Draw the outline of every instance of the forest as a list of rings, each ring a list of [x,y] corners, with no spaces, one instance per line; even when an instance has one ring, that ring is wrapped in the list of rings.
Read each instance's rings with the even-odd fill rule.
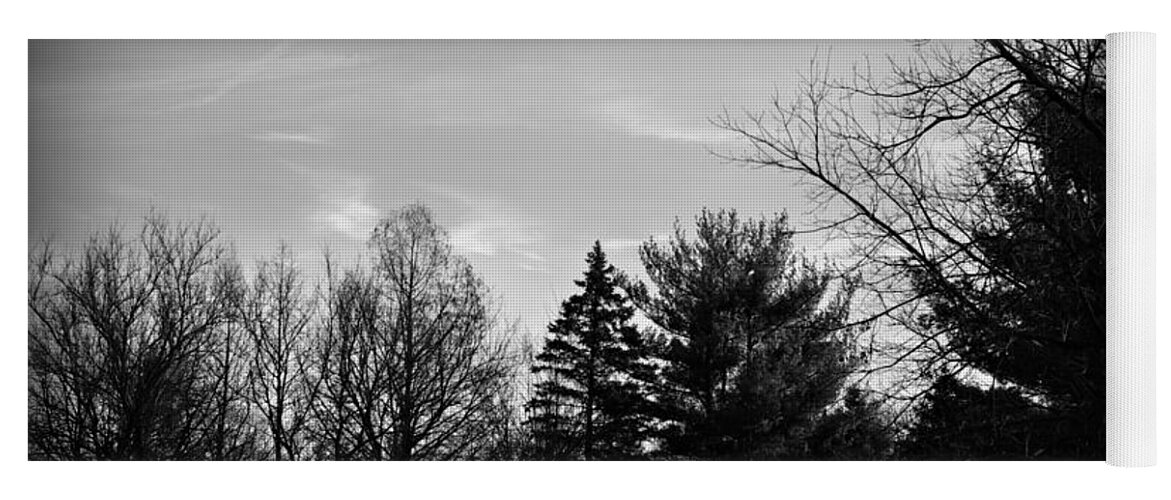
[[[499,313],[491,292],[428,207],[416,202],[384,215],[370,232],[360,264],[341,267],[326,253],[323,277],[312,275],[283,246],[247,272],[215,224],[151,212],[133,229],[115,225],[97,234],[76,254],[30,244],[28,271],[28,459],[37,460],[1104,460],[1106,451],[1106,143],[1105,42],[1101,40],[985,40],[971,54],[928,50],[884,80],[860,71],[852,82],[809,76],[798,100],[712,118],[713,125],[742,139],[744,150],[713,154],[739,167],[772,171],[807,186],[808,203],[824,215],[816,228],[794,227],[787,214],[749,218],[729,208],[709,207],[694,217],[676,219],[674,235],[641,242],[638,270],[616,268],[601,241],[581,250],[581,275],[537,343],[524,338]],[[810,232],[851,249],[848,256],[829,261],[800,253],[792,238]]]

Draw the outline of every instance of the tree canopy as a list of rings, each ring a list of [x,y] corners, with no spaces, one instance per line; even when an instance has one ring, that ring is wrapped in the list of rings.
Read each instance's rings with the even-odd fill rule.
[[[683,227],[677,223],[675,238],[664,244],[653,241],[644,244],[640,253],[652,286],[632,284],[632,294],[641,309],[660,330],[656,353],[663,367],[659,398],[660,417],[666,424],[664,446],[668,453],[687,456],[780,458],[798,456],[805,452],[804,438],[816,418],[837,400],[855,361],[851,348],[855,329],[847,325],[851,292],[849,280],[834,280],[835,274],[810,266],[793,251],[785,217],[743,221],[733,210],[705,211],[696,217],[695,240],[689,240]]]
[[[549,335],[531,370],[545,379],[536,384],[536,394],[528,403],[537,447],[548,458],[625,458],[640,454],[650,428],[650,402],[647,398],[647,384],[655,372],[648,362],[645,342],[638,328],[631,323],[635,310],[620,287],[616,269],[609,264],[599,242],[595,242],[586,260],[588,266],[583,279],[574,281],[581,291],[562,302],[560,317],[549,326]]]
[[[1028,447],[1005,444],[1018,457],[1103,458],[1105,450],[1105,44],[1103,40],[987,40],[969,54],[921,51],[915,63],[895,67],[894,79],[885,83],[863,75],[854,83],[813,82],[801,101],[789,107],[777,101],[769,112],[745,120],[725,116],[720,124],[746,139],[753,149],[742,155],[729,155],[744,164],[792,172],[816,186],[814,198],[846,216],[824,221],[831,234],[856,242],[867,289],[880,305],[874,319],[889,320],[916,339],[889,346],[888,359],[915,361],[930,390],[911,396],[916,401],[933,392],[956,393],[948,379],[931,385],[931,378],[953,376],[962,383],[979,386],[982,379],[1017,390],[1035,411],[1021,411],[1008,421]],[[1055,421],[1068,428],[1061,443],[1036,444]],[[856,109],[865,101],[880,111],[874,122],[859,120]],[[959,157],[938,154],[945,147],[966,151]]]
[[[586,269],[553,318],[535,355],[500,321],[489,290],[427,207],[415,203],[384,214],[366,238],[365,257],[343,270],[326,253],[324,276],[306,276],[285,246],[246,273],[216,227],[204,220],[176,223],[153,211],[134,235],[117,226],[93,236],[77,255],[61,255],[49,244],[31,254],[28,279],[28,455],[30,459],[210,460],[683,459],[1104,459],[1106,446],[1106,119],[1105,42],[1101,40],[985,40],[964,54],[922,43],[909,61],[892,61],[888,79],[861,67],[851,82],[811,77],[797,100],[748,115],[718,117],[717,124],[742,139],[745,149],[718,155],[744,166],[778,170],[809,190],[813,227],[794,228],[787,214],[747,218],[728,208],[702,209],[691,226],[676,219],[673,236],[645,241],[638,249],[644,280],[615,268],[597,240],[586,255]],[[798,231],[851,250],[817,263],[793,244]]]

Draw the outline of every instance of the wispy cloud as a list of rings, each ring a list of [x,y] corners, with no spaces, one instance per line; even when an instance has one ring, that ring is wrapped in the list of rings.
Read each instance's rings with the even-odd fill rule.
[[[551,274],[550,270],[546,266],[540,265],[533,265],[521,262],[518,265],[519,268],[523,270],[531,273],[542,274],[546,275]]]
[[[547,259],[535,249],[542,244],[544,239],[544,231],[538,224],[507,215],[493,215],[489,213],[478,214],[470,221],[457,225],[451,232],[452,245],[462,253],[485,256],[512,256],[534,264],[543,264]]]
[[[290,46],[292,42],[282,42],[271,49],[262,57],[256,60],[244,62],[224,62],[219,64],[214,68],[205,67],[200,69],[205,75],[209,75],[212,79],[210,83],[211,91],[204,94],[194,101],[180,104],[172,108],[175,110],[205,106],[216,102],[244,83],[257,79],[271,62],[279,58],[281,54]]]
[[[254,140],[265,142],[284,143],[317,144],[325,142],[325,135],[320,133],[296,133],[273,131],[253,136]]]
[[[309,225],[315,231],[329,233],[338,233],[352,240],[363,241],[369,238],[381,215],[378,209],[369,202],[367,195],[368,182],[363,178],[356,176],[341,177],[289,161],[283,161],[282,168],[299,175],[317,191],[314,202],[316,206],[310,217]]]
[[[498,201],[474,196],[438,184],[424,184],[424,189],[462,206],[466,215],[463,222],[456,224],[450,232],[452,244],[456,251],[464,254],[491,257],[510,257],[524,269],[544,272],[547,259],[542,253],[547,232],[542,224],[534,218]]]
[[[487,221],[474,221],[457,227],[451,234],[451,241],[453,246],[458,252],[476,255],[491,256],[496,254],[498,249],[493,240],[492,229]]]
[[[172,106],[171,111],[203,107],[217,102],[229,95],[238,88],[251,83],[266,80],[279,80],[299,75],[328,73],[347,67],[368,63],[372,58],[364,56],[335,55],[312,52],[292,53],[295,41],[283,41],[274,46],[257,59],[243,61],[221,61],[199,67],[188,73],[177,75],[154,83],[154,85],[187,87],[197,95],[195,99]]]
[[[369,237],[377,222],[379,213],[375,208],[366,203],[359,197],[350,197],[335,201],[317,212],[315,216],[319,223],[354,240],[363,240]]]
[[[620,238],[604,240],[600,242],[603,249],[606,253],[611,254],[621,255],[621,258],[637,257],[643,244],[653,240],[659,244],[667,243],[671,241],[671,236],[667,233],[654,233],[641,238]]]
[[[600,242],[604,251],[622,251],[639,248],[645,240],[639,239],[615,239],[611,240],[607,240]]]
[[[704,145],[723,144],[739,141],[739,135],[719,128],[705,120],[690,121],[658,112],[642,101],[631,98],[625,98],[614,102],[604,108],[604,119],[615,125],[624,132],[631,135],[671,141],[686,142]]]

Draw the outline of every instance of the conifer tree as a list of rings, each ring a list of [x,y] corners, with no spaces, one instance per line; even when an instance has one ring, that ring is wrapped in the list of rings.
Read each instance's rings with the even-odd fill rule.
[[[750,153],[737,157],[741,164],[780,169],[816,186],[812,196],[824,217],[816,225],[850,240],[859,251],[852,264],[864,278],[864,293],[886,305],[872,316],[914,336],[914,341],[877,342],[872,347],[882,359],[898,360],[870,372],[913,365],[913,379],[896,385],[888,396],[919,401],[919,430],[909,434],[917,457],[1103,459],[1106,455],[1106,124],[1106,40],[984,40],[966,54],[922,47],[915,62],[898,64],[890,81],[861,77],[855,83],[813,82],[800,100],[788,108],[774,101],[770,111],[739,121],[725,116],[720,124],[751,143]],[[853,110],[861,101],[879,111],[873,120],[857,120]],[[1013,419],[986,418],[984,408],[1019,409]],[[944,143],[958,145],[954,155],[935,154]],[[906,394],[909,385],[929,387],[924,393]]]
[[[582,290],[562,303],[560,317],[550,325],[543,351],[536,358],[533,373],[544,374],[544,379],[536,384],[536,394],[528,404],[529,422],[542,453],[548,458],[628,458],[638,454],[649,427],[645,384],[655,372],[644,356],[645,346],[640,332],[631,322],[635,311],[626,295],[618,286],[618,272],[608,262],[599,242],[587,256],[588,269],[581,280],[574,281]]]
[[[674,238],[663,244],[652,240],[641,247],[641,258],[654,289],[641,282],[628,285],[634,303],[659,329],[649,343],[662,368],[662,378],[656,394],[658,417],[662,423],[663,451],[669,455],[708,458],[801,458],[808,444],[804,439],[815,419],[837,400],[848,374],[857,361],[851,345],[859,330],[847,324],[853,285],[832,272],[815,268],[796,254],[785,216],[756,220],[741,220],[734,210],[704,211],[696,219],[696,238],[690,241],[678,221]]]

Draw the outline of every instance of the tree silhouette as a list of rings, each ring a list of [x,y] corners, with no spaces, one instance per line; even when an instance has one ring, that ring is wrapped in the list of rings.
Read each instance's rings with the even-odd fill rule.
[[[588,266],[583,279],[574,281],[581,291],[562,302],[560,317],[549,326],[549,335],[532,369],[533,373],[545,375],[545,379],[536,384],[536,394],[527,404],[537,445],[547,458],[617,458],[633,456],[640,453],[650,422],[644,384],[655,372],[646,359],[646,347],[638,329],[631,322],[635,312],[627,297],[618,286],[618,273],[608,262],[599,242],[595,242],[586,259]]]
[[[380,221],[369,236],[366,260],[343,272],[327,257],[324,281],[313,289],[284,247],[247,279],[215,228],[204,221],[174,224],[152,211],[135,237],[116,227],[92,237],[76,256],[62,258],[47,244],[28,261],[28,457],[32,459],[330,459],[334,460],[723,458],[1100,459],[1105,457],[1106,153],[1105,43],[1101,40],[986,40],[962,54],[924,44],[885,81],[861,72],[851,83],[812,79],[798,101],[741,118],[722,116],[717,124],[741,136],[747,150],[721,156],[752,167],[775,168],[815,188],[810,193],[818,223],[808,231],[855,250],[832,268],[812,265],[796,253],[786,216],[743,220],[732,210],[702,210],[691,237],[677,219],[672,239],[643,243],[639,253],[649,281],[637,283],[615,270],[596,241],[576,293],[565,300],[530,368],[539,381],[521,380],[508,329],[498,323],[485,286],[423,205],[406,206]],[[879,327],[887,334],[859,347],[860,334]],[[639,330],[640,311],[655,327]]]
[[[792,172],[819,187],[813,195],[826,214],[846,214],[824,221],[826,229],[858,244],[858,268],[878,307],[875,319],[888,319],[912,335],[912,341],[893,344],[879,370],[911,360],[928,386],[956,395],[950,383],[930,384],[933,377],[954,376],[960,383],[1010,386],[1040,411],[1020,412],[1011,420],[1020,437],[1005,441],[997,454],[1011,453],[1020,458],[1105,458],[1105,43],[1101,40],[988,40],[965,56],[948,52],[922,53],[918,62],[897,68],[893,82],[877,82],[864,77],[852,86],[813,82],[803,100],[788,108],[775,101],[771,110],[742,122],[725,116],[720,123],[749,141],[751,152],[729,156],[746,164]],[[855,105],[869,101],[884,114],[875,122],[859,121]],[[1036,446],[1056,421],[1070,430],[1060,441]],[[932,153],[952,144],[968,150],[961,160]],[[926,398],[927,391],[896,391],[897,397]]]
[[[896,435],[880,402],[868,396],[866,392],[856,387],[850,387],[846,392],[840,407],[819,418],[808,439],[810,458],[828,460],[873,460],[889,458],[895,453]]]
[[[217,343],[213,346],[209,356],[209,369],[215,379],[213,402],[215,406],[211,450],[207,458],[214,460],[248,460],[260,458],[264,453],[264,428],[256,420],[253,413],[254,407],[249,400],[250,380],[248,375],[250,360],[254,353],[251,342],[242,321],[240,305],[245,301],[247,284],[237,261],[231,260],[224,265],[219,275],[221,297],[230,307],[228,318],[218,330]]]
[[[804,453],[803,437],[817,416],[835,401],[854,363],[850,340],[855,332],[846,324],[851,290],[846,282],[836,294],[830,289],[834,277],[803,262],[791,251],[791,234],[782,215],[769,220],[741,221],[733,210],[710,212],[705,209],[696,219],[696,241],[689,241],[678,222],[675,237],[665,246],[653,241],[642,245],[641,256],[655,293],[641,283],[630,286],[636,303],[663,332],[657,343],[664,381],[659,395],[661,418],[667,422],[665,449],[670,454],[713,458],[794,457]]]
[[[167,459],[234,458],[247,446],[247,441],[230,442],[222,435],[227,425],[238,425],[240,418],[230,398],[232,366],[230,360],[218,371],[214,354],[225,344],[225,327],[231,319],[232,261],[217,240],[219,231],[204,223],[171,225],[163,216],[151,213],[137,241],[128,242],[117,228],[90,240],[78,261],[69,260],[57,268],[48,247],[32,264],[29,288],[29,457],[39,459]]]
[[[381,363],[384,348],[381,342],[382,335],[377,327],[382,310],[373,282],[359,270],[349,271],[339,280],[335,280],[331,263],[327,257],[328,280],[327,309],[320,339],[316,346],[317,367],[321,381],[319,396],[314,405],[314,425],[310,428],[315,444],[314,456],[322,459],[343,460],[380,459],[384,457],[383,448],[393,430],[388,420],[389,407],[385,402],[383,381],[389,368]]]
[[[317,389],[311,366],[313,297],[305,295],[302,279],[292,260],[287,248],[283,246],[272,260],[261,263],[251,287],[240,302],[240,318],[250,343],[246,398],[266,421],[275,460],[300,458],[304,432],[309,420],[309,411]]]
[[[319,354],[324,395],[317,408],[322,431],[326,434],[321,452],[335,459],[445,459],[474,457],[485,448],[501,403],[497,396],[505,391],[513,367],[506,340],[496,329],[483,285],[463,259],[453,254],[445,232],[435,224],[429,210],[419,204],[399,210],[380,222],[368,243],[375,253],[371,272],[349,271],[339,283],[330,287],[329,318]]]

